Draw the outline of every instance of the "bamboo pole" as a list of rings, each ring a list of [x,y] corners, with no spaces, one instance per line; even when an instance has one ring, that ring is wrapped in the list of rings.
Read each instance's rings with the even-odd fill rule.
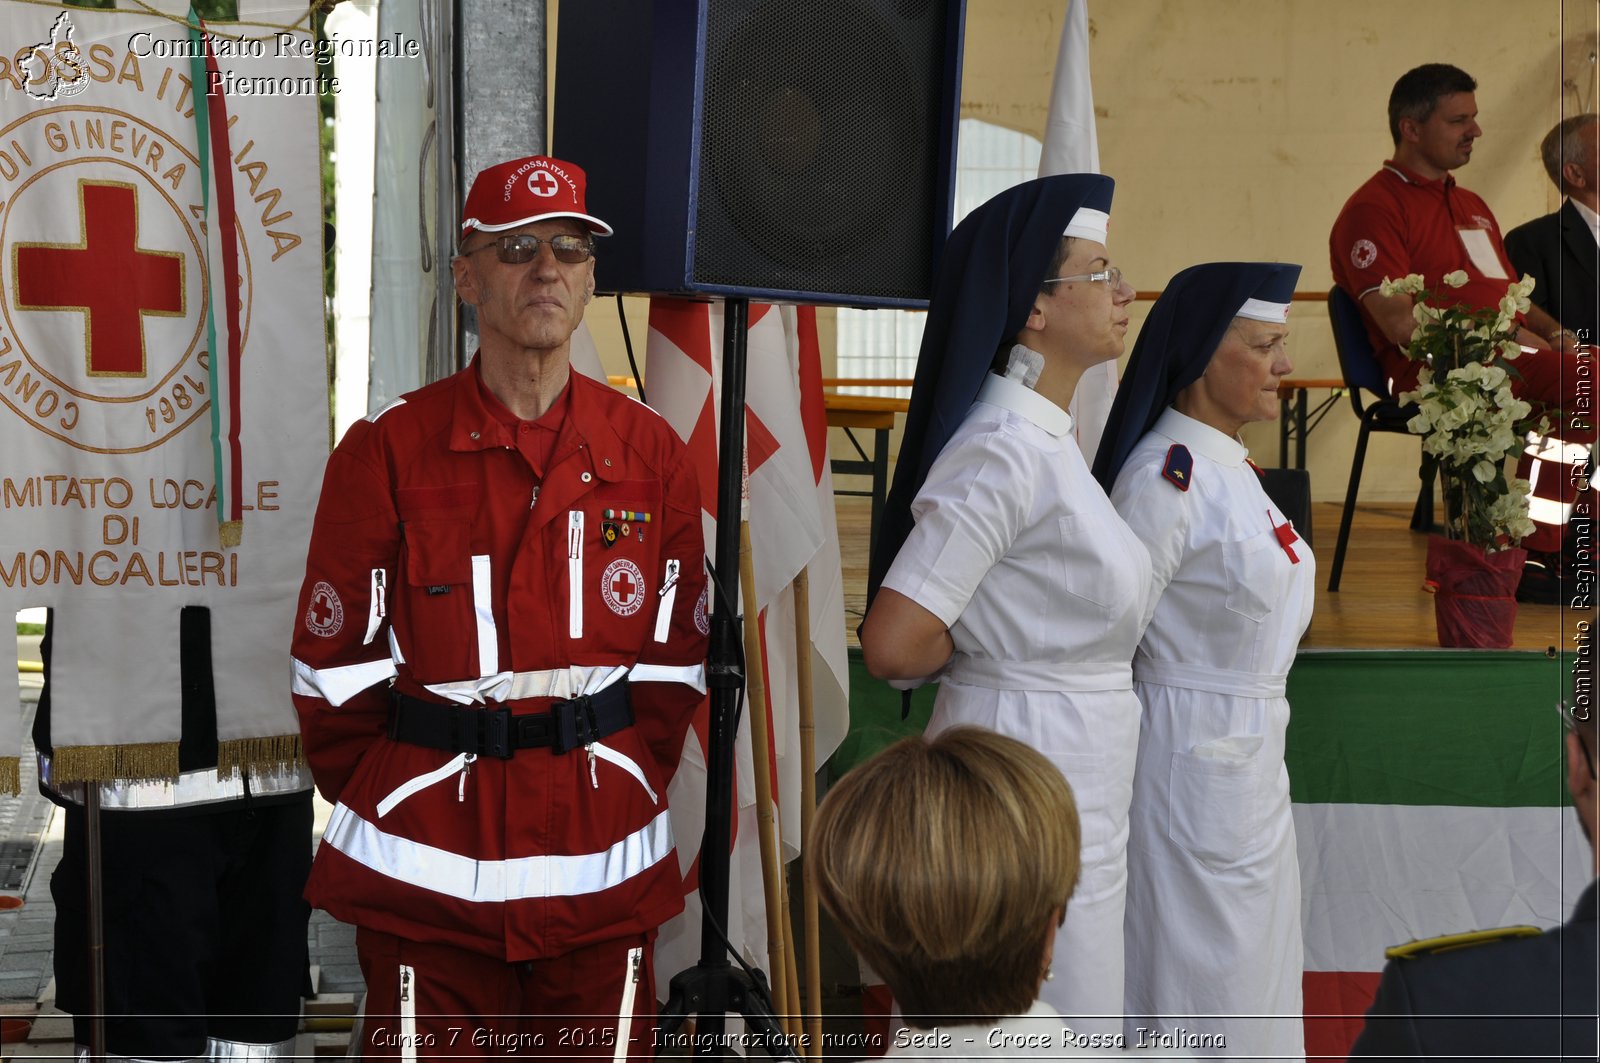
[[[782,868],[777,846],[769,750],[769,730],[766,709],[766,677],[759,630],[759,614],[756,603],[755,582],[748,521],[743,521],[740,530],[740,581],[745,615],[743,627],[746,681],[745,711],[749,720],[756,795],[757,822],[766,910],[769,974],[775,1007],[786,1013],[788,996],[786,986],[788,963],[785,956],[781,878]],[[785,1033],[791,1033],[788,1016],[780,1016]]]
[[[808,569],[802,568],[794,580],[794,597],[798,699],[798,727],[801,763],[801,858],[809,862],[813,819],[815,812],[815,739]],[[803,876],[802,887],[806,1004],[805,1026],[813,1059],[822,1059],[822,1016],[818,896],[808,872]]]
[[[793,1044],[798,1045],[798,1038],[803,1032],[803,1020],[804,1014],[801,1003],[801,994],[790,902],[787,869],[786,867],[781,883],[783,929],[786,946],[786,972],[787,1008],[790,1018],[787,1030],[796,1040]],[[779,840],[781,845],[781,831]]]

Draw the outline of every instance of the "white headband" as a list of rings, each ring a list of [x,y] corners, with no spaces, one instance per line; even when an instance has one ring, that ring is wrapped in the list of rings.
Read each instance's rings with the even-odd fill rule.
[[[1069,237],[1090,239],[1103,244],[1107,241],[1109,213],[1086,207],[1080,207],[1063,232],[1063,237]]]
[[[1276,303],[1250,298],[1245,301],[1243,305],[1237,312],[1236,316],[1276,324],[1286,323],[1290,307],[1290,303]]]

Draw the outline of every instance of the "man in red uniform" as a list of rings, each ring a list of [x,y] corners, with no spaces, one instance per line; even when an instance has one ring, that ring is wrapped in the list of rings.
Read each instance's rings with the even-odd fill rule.
[[[1483,199],[1456,184],[1451,171],[1467,164],[1481,129],[1476,122],[1475,79],[1449,64],[1425,64],[1407,72],[1394,84],[1387,108],[1395,155],[1344,204],[1329,237],[1334,281],[1357,300],[1377,357],[1395,396],[1416,388],[1421,365],[1402,353],[1416,326],[1410,294],[1383,295],[1378,287],[1384,279],[1420,274],[1443,306],[1458,302],[1481,309],[1498,306],[1511,282],[1520,278],[1509,261],[1495,217]],[[1592,441],[1592,377],[1580,369],[1577,339],[1536,302],[1518,316],[1523,354],[1514,362],[1513,392],[1547,411],[1557,432],[1570,441]],[[1551,604],[1560,599],[1560,555],[1553,553],[1530,556],[1518,597]],[[1461,288],[1445,288],[1441,278],[1459,269],[1469,278]]]
[[[1450,172],[1469,162],[1475,140],[1483,133],[1476,121],[1475,80],[1458,68],[1445,64],[1426,64],[1407,72],[1394,85],[1388,107],[1390,130],[1395,146],[1394,157],[1352,195],[1336,219],[1329,240],[1334,281],[1357,300],[1379,361],[1397,394],[1414,389],[1420,367],[1401,352],[1415,328],[1410,294],[1383,295],[1377,290],[1382,280],[1421,273],[1430,289],[1445,291],[1447,300],[1484,308],[1498,305],[1516,275],[1506,255],[1495,217],[1481,198],[1456,184]],[[1536,304],[1522,316],[1521,343],[1537,350],[1516,360],[1519,397],[1551,406],[1571,406],[1578,386],[1574,338]],[[1469,281],[1460,289],[1444,289],[1442,276],[1457,269],[1466,271]]]
[[[530,156],[480,172],[464,206],[455,287],[477,314],[481,347],[469,368],[410,394],[352,426],[330,459],[315,523],[293,639],[294,693],[316,785],[335,805],[306,890],[311,903],[354,925],[368,992],[364,1053],[373,1058],[447,1054],[612,1055],[619,1042],[648,1057],[654,1012],[651,948],[657,926],[681,909],[681,881],[664,797],[693,711],[704,693],[703,544],[696,477],[672,428],[645,406],[570,370],[569,341],[594,290],[593,237],[612,230],[586,211],[584,171],[562,160]]]

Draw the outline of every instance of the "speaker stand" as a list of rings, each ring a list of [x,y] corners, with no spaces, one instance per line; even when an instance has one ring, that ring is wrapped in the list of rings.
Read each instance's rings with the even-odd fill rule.
[[[774,1017],[767,981],[758,968],[751,976],[728,961],[729,944],[723,935],[728,920],[732,802],[737,718],[735,714],[743,684],[741,617],[735,615],[740,564],[740,526],[743,467],[748,315],[749,299],[731,296],[725,301],[724,320],[715,571],[712,575],[721,596],[711,618],[709,664],[710,710],[705,827],[700,852],[702,911],[702,955],[697,965],[671,977],[669,997],[658,1022],[663,1040],[676,1032],[690,1013],[701,1017],[694,1038],[696,1056],[715,1058],[736,1058],[726,1037],[725,1016],[730,1012],[741,1014],[756,1036],[751,1039],[775,1059],[796,1059],[794,1050]]]

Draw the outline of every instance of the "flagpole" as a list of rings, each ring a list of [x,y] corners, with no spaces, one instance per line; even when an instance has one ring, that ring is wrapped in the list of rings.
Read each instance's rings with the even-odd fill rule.
[[[809,569],[803,567],[792,582],[795,623],[798,709],[798,729],[801,763],[801,850],[803,859],[809,859],[815,806],[815,735],[809,589]],[[802,878],[802,891],[805,969],[805,1027],[813,1059],[821,1059],[822,1025],[819,912],[816,890],[810,874]]]
[[[84,785],[86,868],[88,900],[88,937],[90,996],[89,1051],[91,1060],[107,1059],[104,956],[103,877],[100,784],[97,780],[89,780]]]
[[[701,918],[701,958],[695,966],[671,977],[667,1002],[660,1013],[659,1028],[664,1036],[676,1032],[690,1013],[700,1016],[695,1033],[696,1057],[737,1058],[726,1036],[726,1014],[731,1010],[741,1013],[772,1059],[794,1060],[794,1051],[768,1006],[770,995],[759,970],[735,969],[729,959],[731,946],[727,938],[735,732],[746,663],[742,668],[736,594],[740,552],[740,517],[743,476],[745,392],[748,345],[748,297],[728,297],[724,313],[722,390],[721,394],[714,583],[716,604],[712,612],[708,666],[710,709],[707,766],[706,822],[700,850]]]
[[[767,678],[761,638],[748,522],[740,521],[740,581],[747,621],[744,627],[746,670],[746,710],[749,720],[756,803],[756,814],[766,908],[766,922],[769,972],[774,1004],[790,1013],[780,877],[782,864],[777,849],[771,776],[770,741],[770,722],[767,710]],[[793,1034],[791,1013],[779,1015],[786,1033]]]

